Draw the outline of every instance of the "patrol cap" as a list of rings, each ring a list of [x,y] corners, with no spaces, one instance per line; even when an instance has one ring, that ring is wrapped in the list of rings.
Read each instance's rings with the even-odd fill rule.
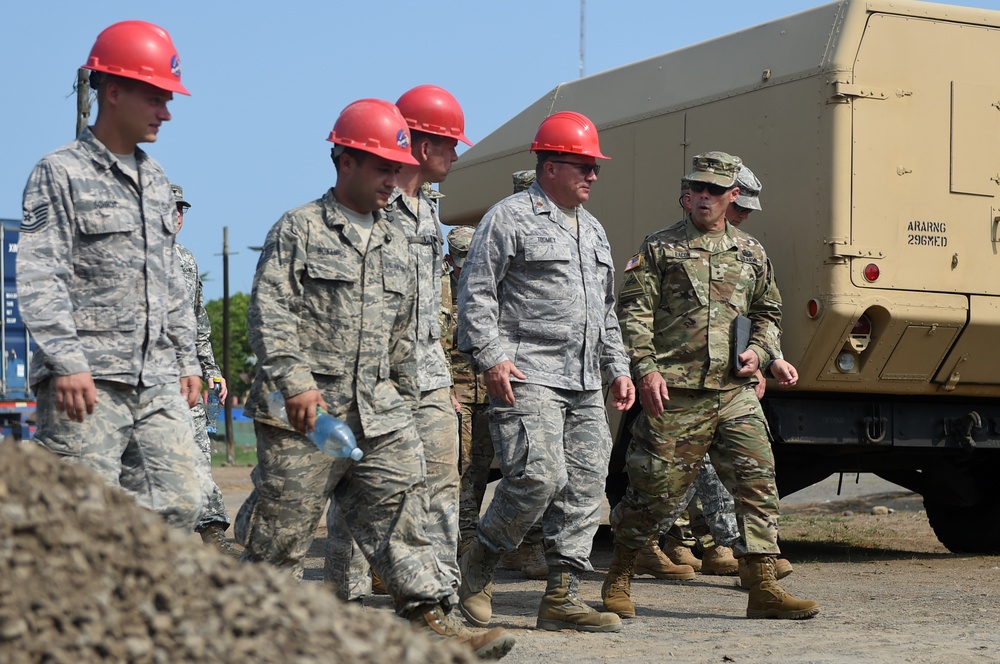
[[[736,180],[736,183],[739,189],[739,194],[735,202],[740,207],[753,210],[762,210],[759,200],[759,195],[762,189],[762,185],[758,179],[750,169],[741,164],[739,170]]]
[[[455,266],[459,268],[463,266],[466,259],[474,232],[474,228],[469,226],[457,226],[447,233],[447,238],[450,255]]]
[[[183,188],[179,185],[171,183],[170,187],[173,194],[176,205],[182,206],[186,209],[191,207],[191,204],[184,198]]]
[[[529,188],[536,178],[536,173],[534,169],[516,171],[512,174],[513,184],[513,191],[516,193],[523,191]]]
[[[711,151],[695,156],[692,160],[693,170],[682,179],[691,182],[696,181],[719,185],[725,187],[732,187],[735,183],[738,171],[742,162],[740,158],[721,151]]]

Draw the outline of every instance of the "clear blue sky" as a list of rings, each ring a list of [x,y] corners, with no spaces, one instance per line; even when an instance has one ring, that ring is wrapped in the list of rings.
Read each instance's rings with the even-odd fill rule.
[[[183,0],[158,4],[103,0],[92,4],[66,0],[7,1],[0,20],[3,94],[0,170],[0,218],[20,218],[23,184],[38,158],[74,138],[76,103],[71,86],[99,31],[116,21],[141,18],[169,30],[182,60],[182,80],[193,96],[178,95],[170,107],[174,119],[162,128],[157,143],[142,146],[161,162],[172,180],[182,184],[193,206],[180,237],[210,277],[205,284],[206,301],[222,296],[222,228],[229,226],[231,293],[250,290],[257,254],[246,247],[261,244],[269,228],[285,210],[319,197],[335,180],[326,137],[341,109],[355,99],[374,96],[392,101],[415,84],[434,83],[449,89],[465,108],[468,136],[476,142],[561,82],[578,78],[580,61],[580,0],[353,1],[321,0],[275,2]],[[672,0],[589,0],[586,4],[586,74],[596,73],[823,4],[815,0],[680,2]],[[962,4],[1000,10],[1000,0],[965,0]]]

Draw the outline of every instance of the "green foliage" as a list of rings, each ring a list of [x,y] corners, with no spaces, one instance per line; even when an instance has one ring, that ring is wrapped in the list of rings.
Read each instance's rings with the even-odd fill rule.
[[[247,332],[247,312],[250,296],[242,292],[230,296],[230,371],[226,378],[228,382],[230,395],[239,396],[239,404],[243,403],[251,385],[256,371],[256,357],[249,344]],[[212,326],[211,339],[214,354],[219,367],[223,368],[223,301],[221,298],[206,303],[206,309]]]

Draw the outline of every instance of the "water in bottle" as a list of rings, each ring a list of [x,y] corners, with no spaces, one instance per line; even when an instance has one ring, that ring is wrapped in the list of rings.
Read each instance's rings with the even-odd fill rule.
[[[341,420],[318,408],[318,414],[313,431],[305,435],[323,452],[331,456],[339,458],[349,458],[358,462],[363,456],[363,452],[358,448],[355,436],[349,427]],[[288,419],[283,398],[280,391],[273,391],[268,398],[268,408],[272,416],[281,421],[288,423]]]
[[[207,422],[206,429],[209,434],[216,434],[218,431],[218,426],[223,407],[220,397],[221,385],[215,385],[209,390],[206,408],[206,418]]]

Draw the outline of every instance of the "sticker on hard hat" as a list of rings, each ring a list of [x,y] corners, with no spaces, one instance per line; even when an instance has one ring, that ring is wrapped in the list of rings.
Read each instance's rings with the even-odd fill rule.
[[[174,76],[179,78],[181,75],[181,67],[179,58],[176,54],[171,57],[170,67],[171,72]]]
[[[407,133],[405,129],[400,129],[397,134],[397,145],[401,148],[409,148],[409,142]]]

